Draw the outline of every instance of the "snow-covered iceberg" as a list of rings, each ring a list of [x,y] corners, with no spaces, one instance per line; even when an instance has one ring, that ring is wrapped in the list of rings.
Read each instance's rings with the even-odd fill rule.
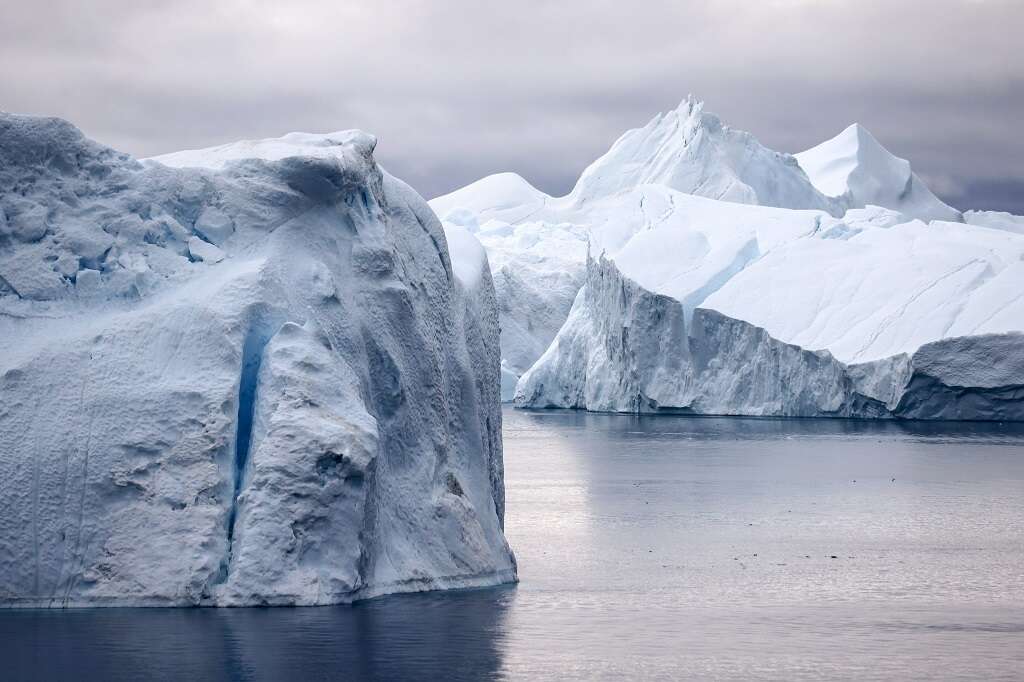
[[[494,174],[429,203],[445,224],[459,225],[473,232],[487,248],[498,297],[502,324],[503,399],[511,400],[517,380],[544,352],[565,320],[585,277],[588,244],[601,232],[603,249],[620,245],[634,233],[670,218],[673,210],[671,203],[656,207],[644,206],[641,187],[656,185],[718,200],[792,208],[814,208],[841,214],[845,200],[826,197],[811,183],[793,156],[766,149],[751,134],[729,128],[691,96],[676,109],[657,116],[644,127],[627,132],[583,172],[572,192],[564,197],[552,198],[513,173]]]
[[[552,406],[621,411],[669,410],[721,414],[1006,419],[1024,419],[1022,375],[1024,299],[1017,294],[1024,279],[1024,244],[1012,218],[974,213],[964,225],[962,215],[936,198],[903,160],[891,155],[863,128],[854,124],[835,139],[793,157],[765,149],[751,135],[730,129],[689,98],[679,108],[626,135],[585,171],[571,194],[553,199],[511,174],[490,177],[430,202],[445,223],[456,223],[475,233],[488,251],[498,286],[505,371],[519,374],[515,399],[519,406]],[[953,371],[1004,353],[979,373]],[[551,336],[552,322],[565,314],[565,323]]]
[[[714,221],[680,222],[639,233],[621,250],[589,262],[586,281],[567,320],[549,349],[519,382],[515,401],[522,406],[587,408],[593,410],[777,416],[825,416],[1024,420],[1024,301],[1018,284],[1024,281],[1024,239],[998,231],[952,223],[848,224],[823,214],[722,204]],[[707,202],[691,196],[685,202]]]
[[[677,109],[658,115],[642,128],[631,130],[618,139],[606,153],[584,170],[569,197],[576,206],[646,185],[656,185],[721,201],[800,209],[818,209],[841,213],[845,206],[841,200],[828,198],[812,183],[794,156],[767,149],[750,133],[731,128],[713,114],[704,111],[704,104],[690,96]]]
[[[442,227],[425,202],[409,187],[380,170],[373,157],[374,137],[355,131],[243,143],[140,162],[89,140],[65,121],[4,114],[0,116],[0,604],[25,606],[320,604],[344,602],[389,592],[496,584],[516,579],[515,561],[502,533],[504,510],[497,307],[485,256],[461,242],[454,260]]]

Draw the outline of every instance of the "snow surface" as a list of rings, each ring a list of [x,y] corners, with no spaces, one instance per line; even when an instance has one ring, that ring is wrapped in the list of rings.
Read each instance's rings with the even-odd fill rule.
[[[3,114],[0,118],[0,474],[0,604],[24,606],[318,604],[342,602],[389,592],[494,584],[516,579],[515,561],[502,533],[504,511],[497,305],[485,258],[458,242],[454,270],[443,229],[424,201],[406,185],[382,172],[373,159],[374,139],[360,132],[293,136],[181,154],[143,163],[88,140],[65,121]]]
[[[912,171],[909,162],[893,155],[881,145],[869,131],[855,123],[833,138],[794,156],[815,186],[826,195],[836,198],[849,207],[871,205],[886,207],[923,220],[962,221],[962,214],[938,199]]]
[[[479,240],[471,233],[458,225],[446,224],[444,230],[454,275],[465,289],[475,291],[479,285],[485,273],[489,272],[487,254]]]
[[[250,141],[239,141],[209,148],[179,151],[147,159],[170,167],[181,168],[193,167],[220,170],[235,162],[256,159],[267,161],[278,161],[292,157],[325,159],[339,158],[344,161],[347,157],[358,163],[358,157],[372,150],[376,144],[376,138],[357,129],[324,134],[293,132],[281,137]]]
[[[957,223],[914,221],[887,228],[865,230],[842,240],[815,237],[797,240],[769,252],[704,301],[702,305],[766,329],[773,337],[811,349],[826,349],[843,362],[858,363],[916,350],[924,344],[943,338],[1024,330],[1024,238]]]
[[[856,124],[834,139],[794,157],[765,149],[750,135],[727,127],[691,98],[642,128],[628,132],[584,172],[571,194],[557,199],[544,194],[513,173],[492,176],[431,202],[443,222],[473,231],[487,251],[497,287],[502,328],[503,399],[517,375],[517,404],[619,410],[674,408],[734,414],[956,415],[983,419],[986,398],[951,397],[952,412],[928,401],[899,403],[916,377],[913,359],[924,345],[959,337],[992,339],[1024,330],[1022,242],[1012,218],[975,214],[973,220],[1001,230],[964,225],[960,213],[937,200],[911,171],[909,163],[890,154],[864,129]],[[822,389],[817,374],[804,393],[788,393],[772,381],[803,385],[792,367],[774,365],[780,357],[829,377]],[[759,377],[722,363],[750,364],[757,357],[775,369]],[[1010,376],[1000,385],[998,400],[1015,401]],[[661,340],[641,339],[636,332],[645,325]],[[661,310],[659,321],[648,320],[645,305]],[[711,338],[723,345],[719,354],[702,345]],[[994,339],[984,348],[1004,348]],[[989,415],[1009,414],[989,406]],[[951,342],[938,348],[964,347]]]

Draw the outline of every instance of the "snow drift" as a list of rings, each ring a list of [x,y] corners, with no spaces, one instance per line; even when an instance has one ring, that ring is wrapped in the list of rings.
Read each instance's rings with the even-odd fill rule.
[[[1013,217],[973,213],[965,217],[932,195],[905,161],[890,154],[863,128],[854,124],[836,138],[794,157],[765,149],[750,134],[734,131],[689,98],[676,109],[625,135],[585,171],[569,196],[550,198],[513,174],[496,175],[430,202],[443,220],[475,232],[487,249],[498,285],[505,373],[519,374],[515,399],[519,406],[625,411],[669,410],[715,414],[1001,419],[1024,419],[1020,369],[1012,359],[1023,356],[1024,300],[1018,293],[1024,278],[1024,244]],[[987,353],[1011,353],[978,375],[948,369],[980,360]],[[553,320],[565,321],[552,335]]]
[[[443,229],[425,202],[406,185],[382,172],[373,159],[374,137],[355,131],[244,143],[141,162],[90,141],[66,121],[0,115],[0,553],[0,603],[25,606],[327,604],[398,591],[494,584],[516,579],[515,562],[502,533],[504,505],[496,300],[485,259],[452,261]]]

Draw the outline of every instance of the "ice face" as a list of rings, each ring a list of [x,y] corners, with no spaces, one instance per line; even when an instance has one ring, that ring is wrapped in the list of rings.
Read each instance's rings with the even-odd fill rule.
[[[372,138],[362,133],[296,136],[188,153],[178,169],[155,161],[140,162],[91,142],[63,121],[4,115],[0,119],[0,180],[3,221],[0,233],[0,600],[7,605],[164,605],[319,604],[341,602],[388,592],[492,584],[516,579],[515,562],[502,533],[504,508],[497,307],[487,267],[454,270],[443,228],[424,201],[407,186],[379,170],[372,156]]]
[[[778,340],[763,328],[709,308],[697,307],[688,317],[680,300],[648,290],[623,275],[612,261],[603,258],[589,264],[587,279],[563,328],[545,354],[518,382],[515,404],[525,407],[557,407],[626,412],[668,412],[723,415],[998,420],[1024,420],[1024,362],[1024,334],[1017,332],[946,338],[905,354],[854,365],[843,363],[826,350],[815,351]]]

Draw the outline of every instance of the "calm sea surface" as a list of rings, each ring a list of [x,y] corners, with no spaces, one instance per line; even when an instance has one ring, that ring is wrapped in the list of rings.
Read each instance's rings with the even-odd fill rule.
[[[668,679],[693,678],[1024,679],[1024,426],[971,424],[894,424],[828,420],[774,420],[621,416],[505,411],[507,534],[519,560],[521,582],[517,587],[383,598],[349,607],[285,609],[96,609],[61,611],[0,611],[0,679],[297,679]]]

